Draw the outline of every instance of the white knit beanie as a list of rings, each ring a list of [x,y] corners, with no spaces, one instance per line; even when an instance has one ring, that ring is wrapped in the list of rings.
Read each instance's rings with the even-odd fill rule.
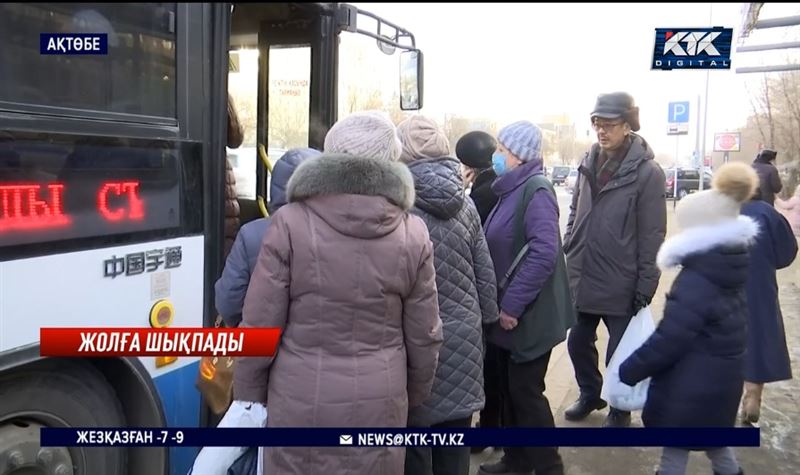
[[[397,135],[395,127],[386,114],[376,111],[354,113],[337,122],[327,133],[324,144],[324,152],[329,153],[341,153],[359,157],[395,161],[399,159],[401,152],[401,144]]]
[[[734,162],[726,164],[717,171],[714,176],[711,189],[689,195],[682,199],[676,207],[676,217],[679,228],[684,230],[695,227],[708,226],[713,226],[729,220],[736,220],[739,216],[742,204],[751,198],[758,187],[758,177],[752,167],[743,163]]]

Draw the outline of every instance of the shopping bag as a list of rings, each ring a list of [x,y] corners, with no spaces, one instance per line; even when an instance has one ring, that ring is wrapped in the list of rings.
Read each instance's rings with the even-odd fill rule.
[[[250,447],[241,455],[227,471],[227,475],[263,475],[259,471],[259,465],[258,458],[260,454],[260,451],[258,447]]]
[[[199,373],[196,382],[196,386],[211,410],[217,415],[224,413],[230,404],[232,399],[233,391],[233,384],[234,358],[227,356],[206,356],[201,358],[199,366]],[[218,316],[214,326],[218,328],[222,326],[222,317]]]
[[[204,447],[197,456],[189,475],[229,475],[229,469],[250,449],[247,447]],[[218,425],[217,428],[260,428],[266,426],[267,416],[267,406],[254,402],[234,401]]]
[[[625,411],[638,411],[643,409],[646,401],[650,382],[650,377],[631,387],[621,381],[619,375],[619,366],[644,343],[656,329],[649,306],[639,311],[631,320],[608,364],[601,392],[601,398],[614,408]]]

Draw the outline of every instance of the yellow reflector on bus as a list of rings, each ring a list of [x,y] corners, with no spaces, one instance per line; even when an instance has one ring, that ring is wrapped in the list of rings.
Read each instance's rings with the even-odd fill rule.
[[[159,300],[152,308],[150,312],[150,317],[149,319],[151,327],[156,328],[164,328],[168,327],[173,323],[174,317],[174,307],[168,300]]]
[[[155,362],[156,367],[158,368],[174,363],[179,358],[175,356],[163,356],[161,357],[156,357]]]

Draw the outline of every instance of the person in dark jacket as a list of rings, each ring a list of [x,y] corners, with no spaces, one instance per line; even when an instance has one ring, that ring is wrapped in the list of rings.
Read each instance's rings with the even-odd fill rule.
[[[782,313],[779,300],[776,270],[789,267],[797,256],[798,246],[788,222],[775,208],[761,200],[760,191],[753,199],[742,207],[742,214],[750,217],[759,224],[761,231],[751,251],[751,258],[747,283],[748,316],[747,353],[745,361],[745,379],[744,396],[742,402],[742,420],[747,423],[754,423],[759,421],[762,392],[765,383],[787,380],[792,378],[790,355],[787,346]]]
[[[228,256],[221,276],[215,284],[215,302],[217,310],[228,327],[237,327],[242,320],[242,311],[247,290],[263,239],[271,222],[271,218],[267,217],[252,221],[244,225],[239,232]],[[270,184],[270,202],[267,208],[271,216],[287,203],[286,189],[289,179],[297,167],[306,159],[320,155],[319,151],[308,148],[299,148],[287,151],[275,164]]]
[[[240,209],[237,196],[235,175],[230,162],[226,156],[225,195],[225,202],[224,211],[225,215],[224,228],[224,256],[227,258],[232,248],[240,227]],[[231,95],[229,93],[227,105],[227,147],[235,149],[239,147],[243,143],[244,137],[244,130],[240,121]]]
[[[774,206],[775,197],[783,188],[779,172],[775,164],[777,152],[766,148],[759,153],[753,163],[753,167],[756,171],[759,177],[759,184],[761,200],[769,204]]]
[[[471,187],[470,196],[474,202],[481,219],[481,224],[485,223],[487,217],[496,204],[498,199],[491,186],[497,176],[492,166],[492,156],[496,149],[496,140],[488,133],[481,131],[472,131],[461,137],[456,144],[456,155],[463,165],[462,174],[465,186]]]
[[[666,235],[665,173],[655,161],[653,151],[644,139],[633,132],[639,130],[638,108],[629,94],[620,92],[600,95],[591,116],[598,140],[582,161],[573,194],[564,242],[573,297],[578,314],[578,322],[569,335],[568,348],[580,390],[579,399],[565,411],[565,418],[572,421],[585,419],[592,411],[604,408],[608,404],[600,398],[603,378],[598,368],[597,327],[602,319],[608,330],[609,336],[606,358],[607,365],[632,317],[649,304],[658,287],[660,272],[656,264],[656,254]],[[630,413],[611,408],[603,425],[607,427],[624,427],[630,425]]]
[[[415,115],[400,123],[397,128],[403,151],[400,159],[407,164],[414,178],[416,197],[412,213],[420,216],[427,226],[433,245],[440,317],[442,321],[444,342],[439,354],[439,362],[431,394],[421,406],[409,410],[409,426],[443,428],[470,428],[472,415],[484,406],[482,324],[494,323],[498,318],[496,286],[493,266],[477,210],[464,193],[457,160],[448,157],[450,149],[446,136],[434,121],[423,116]],[[409,475],[469,475],[470,448],[407,447],[405,473]]]
[[[676,219],[681,232],[664,243],[658,254],[658,265],[663,269],[682,267],[667,296],[663,318],[650,338],[620,365],[619,375],[622,382],[631,386],[652,377],[642,417],[645,427],[734,427],[743,384],[748,311],[745,288],[749,269],[749,248],[759,232],[758,224],[749,217],[740,215],[741,207],[757,189],[758,177],[747,164],[732,163],[722,166],[715,175],[711,189],[688,196],[677,205]],[[683,448],[664,448],[658,474],[664,475],[685,474],[689,451]],[[730,447],[706,450],[715,473],[721,475],[741,474],[741,470]]]
[[[477,209],[480,216],[481,225],[484,225],[489,214],[499,200],[492,188],[492,183],[496,180],[497,175],[492,166],[492,157],[497,147],[497,142],[492,135],[482,131],[473,131],[465,134],[456,142],[456,155],[462,165],[461,169],[465,187],[470,189],[469,194]],[[494,346],[488,344],[485,348],[484,359],[484,384],[485,404],[479,415],[478,426],[482,428],[500,428],[500,411],[499,380],[496,371],[498,360]],[[476,446],[471,448],[471,453],[480,453],[487,447]]]
[[[552,349],[566,338],[567,331],[576,321],[570,296],[565,260],[559,237],[559,210],[556,196],[551,184],[542,174],[542,131],[528,120],[509,124],[499,132],[497,150],[493,157],[493,165],[499,177],[493,184],[493,189],[500,199],[486,221],[485,230],[497,280],[500,306],[500,321],[489,328],[486,345],[496,347],[503,427],[554,427],[554,419],[545,392],[545,378]],[[537,475],[564,474],[563,463],[556,447],[505,447],[503,458],[498,463],[480,465],[480,474],[527,474],[535,470]]]

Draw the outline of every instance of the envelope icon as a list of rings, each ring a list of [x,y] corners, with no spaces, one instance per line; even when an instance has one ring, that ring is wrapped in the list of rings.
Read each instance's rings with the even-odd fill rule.
[[[340,445],[353,445],[353,436],[351,435],[340,435],[339,440]]]

